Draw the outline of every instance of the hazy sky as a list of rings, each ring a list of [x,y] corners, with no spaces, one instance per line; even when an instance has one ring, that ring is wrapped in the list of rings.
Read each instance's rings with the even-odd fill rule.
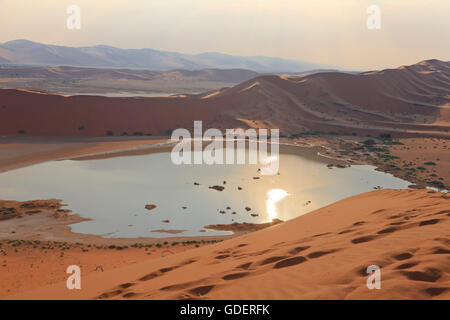
[[[411,64],[425,59],[436,58],[450,61],[450,0],[245,0],[0,0],[0,43],[20,38],[51,44],[78,46],[103,44],[125,48],[150,48],[188,53],[196,53],[213,51],[237,55],[260,55],[280,57],[357,69],[371,69]],[[66,26],[67,14],[66,9],[71,3],[81,7],[81,30],[69,30]],[[381,8],[381,30],[370,30],[366,27],[367,7],[374,4]]]

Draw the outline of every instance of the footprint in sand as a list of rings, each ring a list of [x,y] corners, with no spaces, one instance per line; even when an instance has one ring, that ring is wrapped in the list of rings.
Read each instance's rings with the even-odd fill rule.
[[[155,278],[159,276],[160,276],[160,274],[155,272],[154,272],[137,279],[140,281],[147,281]]]
[[[409,263],[405,263],[400,265],[395,268],[395,269],[402,270],[411,268],[418,265],[420,263],[416,262],[411,262]]]
[[[235,268],[237,269],[241,269],[248,270],[249,268],[252,264],[251,262],[247,262],[249,263],[245,263],[240,265]]]
[[[450,250],[449,249],[441,248],[443,247],[438,247],[437,249],[436,247],[432,253],[435,254],[450,254]]]
[[[419,224],[419,226],[423,226],[436,224],[441,221],[439,220],[441,219],[430,219],[432,220],[421,221]]]
[[[357,244],[371,241],[377,238],[377,236],[371,235],[367,236],[365,236],[357,238],[351,240],[352,243]]]
[[[338,233],[339,235],[349,233],[355,231],[354,229],[347,229],[349,230],[345,230]]]
[[[215,257],[215,259],[224,259],[229,257],[231,256],[226,254],[224,255],[220,255]]]
[[[324,233],[313,235],[313,238],[319,237],[331,234],[331,232],[327,232],[325,233]]]
[[[125,283],[118,286],[122,289],[126,289],[134,285],[134,283]]]
[[[433,297],[441,294],[448,290],[450,288],[442,287],[430,287],[432,288],[428,288],[424,291],[428,294]]]
[[[215,286],[216,285],[205,285],[207,286],[202,286],[191,289],[187,291],[190,294],[197,296],[203,296],[209,293]]]
[[[233,280],[241,278],[246,276],[250,274],[249,272],[242,272],[238,273],[235,273],[226,275],[221,278],[224,280]]]
[[[388,227],[390,228],[383,229],[377,232],[377,234],[385,234],[392,233],[400,229],[396,227]]]
[[[147,281],[153,279],[162,275],[163,274],[168,272],[179,268],[186,265],[193,263],[197,261],[196,259],[189,259],[189,260],[182,262],[178,265],[171,267],[163,268],[155,272],[153,272],[138,279],[140,281]]]
[[[293,255],[305,250],[309,249],[311,247],[309,246],[299,246],[301,247],[297,247],[289,251],[289,253]]]
[[[399,261],[410,259],[410,258],[414,256],[411,253],[407,252],[403,253],[397,255],[394,255],[393,258]]]
[[[292,266],[300,264],[308,260],[302,256],[299,256],[297,257],[290,258],[280,261],[273,266],[274,269],[278,269]]]
[[[442,272],[440,270],[433,268],[428,268],[424,271],[406,271],[402,273],[409,279],[415,281],[432,282],[436,282],[442,276]]]
[[[395,222],[388,224],[391,225],[395,225],[393,226],[397,225],[401,225],[406,223],[406,221],[398,221],[400,222]]]
[[[102,294],[97,298],[99,299],[106,299],[119,295],[124,291],[120,290],[115,290],[113,291],[107,292]]]
[[[322,256],[333,253],[338,251],[340,249],[331,249],[333,250],[323,251],[319,251],[313,252],[307,255],[307,257],[312,259],[321,257]]]
[[[123,294],[122,297],[127,298],[132,298],[138,295],[138,294],[133,292],[130,292]]]
[[[273,256],[275,257],[270,257],[265,259],[258,264],[260,265],[264,265],[272,263],[288,258],[287,256]]]

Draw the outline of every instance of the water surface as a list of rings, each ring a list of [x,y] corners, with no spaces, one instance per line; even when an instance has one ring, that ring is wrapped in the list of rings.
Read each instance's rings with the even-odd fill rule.
[[[48,162],[6,172],[0,174],[0,199],[23,200],[58,198],[63,200],[73,212],[94,220],[71,225],[74,232],[102,235],[108,237],[166,237],[172,234],[155,232],[153,230],[184,230],[179,236],[210,235],[225,234],[217,231],[200,232],[205,225],[239,222],[264,223],[274,218],[288,220],[350,196],[373,190],[376,186],[398,189],[407,188],[409,182],[375,170],[373,166],[359,165],[343,169],[328,169],[324,163],[291,154],[280,154],[280,175],[259,176],[257,165],[172,165],[169,153],[156,153],[145,155],[125,156],[106,159],[78,161],[70,160]],[[208,189],[215,184],[226,187],[223,191]],[[146,204],[156,204],[156,208],[150,211],[144,208]],[[201,183],[197,187],[194,182]],[[252,208],[247,212],[246,207]]]

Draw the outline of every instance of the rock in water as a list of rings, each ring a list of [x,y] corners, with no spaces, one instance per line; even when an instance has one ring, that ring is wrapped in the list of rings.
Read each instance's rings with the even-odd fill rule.
[[[209,189],[213,189],[218,191],[222,191],[226,188],[225,187],[217,185],[213,186],[210,186]]]

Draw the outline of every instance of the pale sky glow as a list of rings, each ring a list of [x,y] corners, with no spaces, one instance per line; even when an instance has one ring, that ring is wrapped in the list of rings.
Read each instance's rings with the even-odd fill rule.
[[[51,44],[78,46],[103,44],[124,48],[149,48],[187,53],[197,53],[214,51],[236,55],[261,55],[287,58],[355,69],[373,69],[410,64],[426,59],[435,58],[450,61],[450,0],[248,0],[0,0],[0,43],[20,38]],[[81,30],[68,30],[66,26],[66,7],[74,3],[81,7]],[[366,26],[366,8],[373,3],[381,7],[381,30],[368,30]]]

